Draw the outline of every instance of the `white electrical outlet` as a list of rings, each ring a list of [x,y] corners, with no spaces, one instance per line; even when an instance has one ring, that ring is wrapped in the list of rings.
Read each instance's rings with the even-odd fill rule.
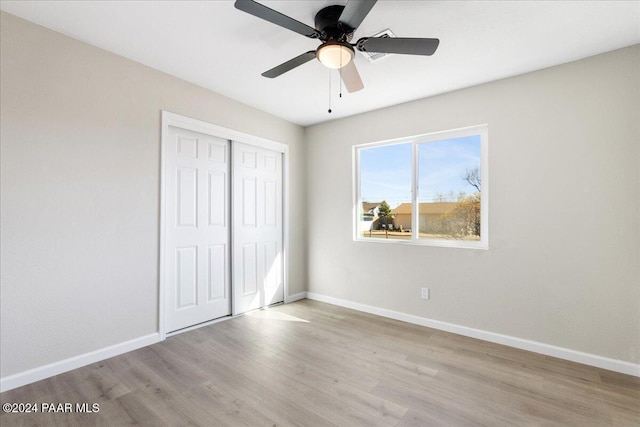
[[[422,288],[421,293],[422,300],[423,299],[428,300],[430,297],[429,292],[429,288]]]

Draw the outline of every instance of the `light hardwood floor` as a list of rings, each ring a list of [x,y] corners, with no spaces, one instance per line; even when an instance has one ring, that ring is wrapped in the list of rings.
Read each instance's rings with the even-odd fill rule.
[[[472,425],[501,426],[527,425],[588,426],[640,426],[640,379],[549,357],[308,300],[298,302],[252,313],[172,337],[164,342],[1,394],[1,402],[72,403],[99,403],[100,412],[88,414],[45,413],[0,415],[0,425],[87,426],[92,425],[121,426],[134,424],[148,426],[282,426],[289,425],[312,426],[347,425],[374,426],[461,426]]]

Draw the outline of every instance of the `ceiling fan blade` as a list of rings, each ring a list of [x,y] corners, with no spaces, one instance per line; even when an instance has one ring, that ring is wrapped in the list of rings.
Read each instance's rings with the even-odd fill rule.
[[[363,38],[359,40],[356,45],[357,49],[361,51],[400,54],[425,55],[432,55],[438,47],[439,43],[439,39],[423,38],[387,38],[378,37],[374,38]]]
[[[342,12],[340,16],[339,21],[347,25],[353,30],[357,29],[373,7],[376,4],[377,0],[349,0]]]
[[[314,51],[309,51],[302,54],[273,68],[263,73],[262,72],[262,76],[269,78],[274,78],[279,76],[315,58],[317,53]]]
[[[364,88],[362,80],[353,61],[350,61],[346,66],[342,67],[339,71],[343,82],[344,82],[345,86],[350,93],[358,91]]]
[[[252,0],[235,0],[235,7],[240,10],[267,21],[295,32],[310,38],[317,38],[321,35],[317,30],[307,25],[256,2]]]

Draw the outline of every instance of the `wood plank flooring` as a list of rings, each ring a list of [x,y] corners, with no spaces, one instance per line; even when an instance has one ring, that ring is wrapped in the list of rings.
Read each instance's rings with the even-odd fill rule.
[[[163,342],[1,394],[1,402],[44,403],[99,403],[99,413],[66,413],[0,414],[2,427],[16,426],[333,426],[640,426],[640,379],[549,357],[308,300],[252,313],[169,338]]]

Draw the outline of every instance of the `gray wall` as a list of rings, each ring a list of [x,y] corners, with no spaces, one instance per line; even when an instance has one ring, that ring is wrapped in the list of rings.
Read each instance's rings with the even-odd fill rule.
[[[166,110],[290,145],[291,161],[291,233],[290,294],[305,290],[305,209],[302,128],[212,92],[38,26],[3,12],[1,16],[1,199],[1,377],[157,332],[158,285],[160,125],[161,110]]]
[[[640,45],[536,72],[307,128],[305,132],[309,223],[309,291],[346,300],[635,363],[639,363],[640,316]],[[352,145],[485,123],[489,126],[490,247],[488,251],[357,242],[352,241]],[[420,300],[420,287],[431,287],[431,301]]]

